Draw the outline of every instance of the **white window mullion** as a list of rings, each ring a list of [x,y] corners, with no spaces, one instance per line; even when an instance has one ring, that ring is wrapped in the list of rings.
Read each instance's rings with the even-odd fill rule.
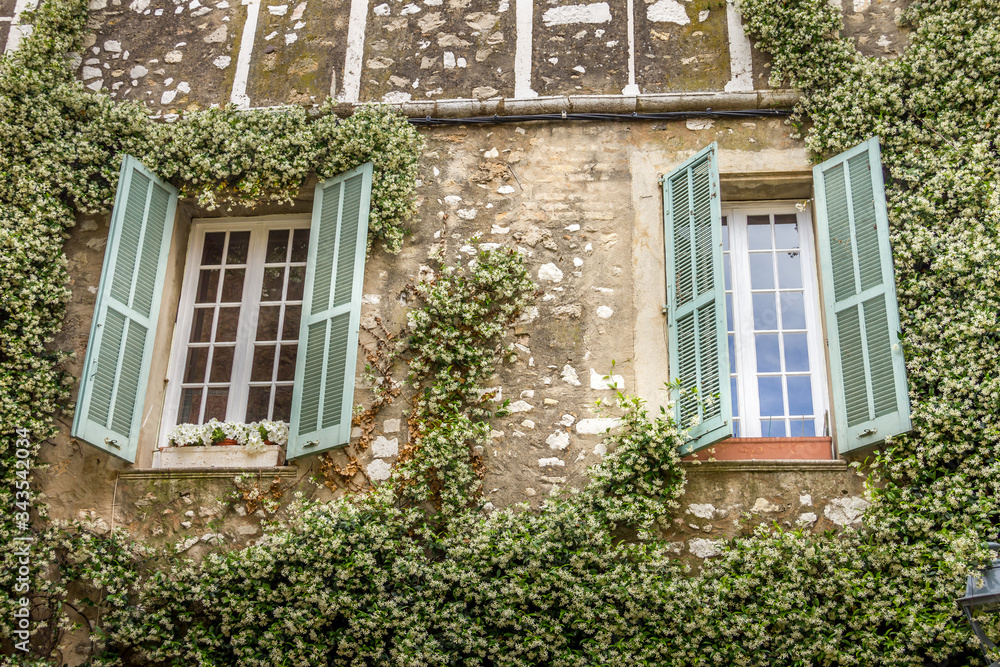
[[[818,283],[817,276],[818,264],[815,259],[815,244],[810,210],[797,212],[797,219],[800,232],[800,244],[803,254],[803,271],[804,303],[808,333],[810,370],[813,378],[812,385],[815,435],[824,435],[824,427],[829,409],[823,332],[818,297]]]
[[[251,231],[240,318],[237,334],[236,352],[243,355],[234,354],[234,366],[231,376],[230,397],[227,412],[227,420],[241,422],[245,419],[247,400],[259,312],[259,299],[262,286],[267,238],[267,230],[262,223],[256,223],[251,227]],[[238,355],[242,358],[243,363],[237,364]]]
[[[753,318],[748,245],[747,214],[743,211],[735,210],[731,219],[733,225],[732,242],[732,259],[734,310],[736,340],[737,368],[739,391],[743,399],[742,412],[743,437],[760,437],[761,432],[759,399],[756,378],[756,352],[754,343]]]

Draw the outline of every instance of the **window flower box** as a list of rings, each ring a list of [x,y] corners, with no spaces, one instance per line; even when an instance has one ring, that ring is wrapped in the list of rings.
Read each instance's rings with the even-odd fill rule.
[[[160,448],[158,454],[158,467],[236,467],[241,468],[278,466],[283,464],[288,436],[288,424],[280,421],[263,421],[246,424],[235,422],[223,422],[213,419],[204,425],[181,424],[171,429],[167,437],[168,445]]]

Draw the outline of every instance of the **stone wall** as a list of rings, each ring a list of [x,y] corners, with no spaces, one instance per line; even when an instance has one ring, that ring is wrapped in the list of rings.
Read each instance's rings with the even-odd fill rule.
[[[567,0],[295,0],[90,0],[90,36],[74,59],[78,75],[86,88],[115,98],[140,101],[155,113],[169,115],[229,102],[245,107],[320,103],[330,95],[345,103],[372,101],[506,100],[570,96],[607,95],[627,98],[711,91],[742,92],[769,90],[770,61],[746,36],[734,4],[704,0],[612,0],[582,4]],[[834,0],[843,13],[843,33],[866,55],[889,58],[901,52],[908,37],[894,22],[909,0]],[[3,0],[0,5],[0,48],[14,48],[18,42],[18,16],[30,1]]]
[[[388,255],[376,244],[366,263],[362,317],[364,326],[405,334],[406,313],[413,304],[407,286],[437,266],[432,258],[467,263],[481,246],[513,245],[523,252],[539,289],[535,304],[515,327],[518,360],[499,369],[494,381],[498,400],[510,399],[510,415],[493,422],[493,444],[484,452],[486,500],[496,508],[524,502],[536,508],[555,487],[585,485],[587,468],[604,454],[603,434],[615,422],[596,403],[614,397],[606,378],[658,405],[666,400],[659,388],[667,378],[663,313],[664,269],[660,176],[712,141],[718,141],[724,191],[745,193],[757,181],[768,198],[784,192],[798,198],[810,167],[805,151],[781,120],[763,118],[715,121],[536,123],[427,129],[418,190],[419,214],[399,256]],[[148,471],[150,456],[131,467],[67,436],[69,419],[63,432],[42,450],[51,467],[41,477],[55,517],[85,517],[131,529],[144,538],[194,547],[204,538],[234,544],[253,538],[256,519],[239,514],[240,502],[220,501],[233,490],[234,471]],[[735,523],[744,512],[793,527],[800,519],[818,531],[846,523],[838,519],[861,507],[859,484],[840,461],[771,464],[715,463],[691,464],[687,507],[675,529],[677,540],[714,539],[746,528]],[[277,477],[285,501],[296,491],[321,499],[385,478],[407,436],[406,407],[411,388],[376,417],[373,445],[363,452],[335,450],[332,462],[345,467],[356,454],[362,470],[349,480],[322,470],[319,457],[305,457],[286,467],[261,472],[264,482]],[[80,373],[106,241],[107,219],[82,219],[66,244],[73,299],[57,347],[76,351],[74,374]],[[373,397],[363,383],[363,353],[354,403],[367,407]],[[307,188],[290,211],[309,211],[311,192]],[[148,424],[157,424],[159,406],[147,404]],[[176,279],[165,287],[165,302],[180,288]],[[185,219],[203,214],[186,201]],[[361,345],[374,346],[372,337],[362,330]],[[406,369],[396,368],[395,380],[403,380]],[[739,190],[724,185],[741,178]],[[154,445],[147,426],[143,441]]]

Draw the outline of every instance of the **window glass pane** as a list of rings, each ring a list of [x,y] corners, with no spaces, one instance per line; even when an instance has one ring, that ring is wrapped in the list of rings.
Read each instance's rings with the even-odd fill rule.
[[[227,253],[227,264],[246,264],[249,246],[250,235],[250,231],[241,231],[239,232],[231,232],[229,240],[229,245]]]
[[[788,392],[789,414],[795,416],[813,416],[812,386],[810,376],[788,376],[786,379]]]
[[[285,262],[286,260],[288,241],[290,230],[270,230],[267,244],[265,261],[268,263]]]
[[[774,235],[775,233],[775,246],[779,249],[795,249],[799,248],[799,238],[796,218],[796,214],[777,214],[775,218]]]
[[[761,416],[779,416],[784,415],[784,407],[782,381],[782,377],[772,376],[767,376],[763,377],[758,377],[758,387]]]
[[[290,341],[294,341],[298,339],[299,332],[300,316],[301,306],[295,305],[285,306],[284,320],[282,327],[282,340]]]
[[[201,383],[205,381],[205,370],[207,365],[208,347],[189,347],[184,371],[183,382],[188,383]]]
[[[294,229],[293,236],[290,261],[295,262],[307,262],[309,239],[309,229]]]
[[[723,251],[726,252],[730,250],[729,233],[727,216],[722,216],[722,231],[721,235]]]
[[[209,342],[211,339],[211,334],[213,319],[215,308],[196,308],[193,315],[191,333],[189,340],[191,342]]]
[[[793,419],[791,421],[790,436],[797,437],[811,437],[815,436],[815,424],[813,419]]]
[[[806,329],[805,315],[804,294],[801,292],[780,292],[781,310],[782,328],[787,329]]]
[[[739,417],[738,384],[738,380],[734,376],[731,380],[731,393],[732,413],[734,417]]]
[[[252,386],[249,388],[247,409],[245,419],[247,423],[267,419],[268,415],[271,388],[268,384],[267,386]]]
[[[775,304],[775,294],[772,292],[756,293],[752,294],[754,330],[773,330],[777,329],[777,312]]]
[[[271,381],[274,364],[275,349],[275,345],[257,345],[254,352],[253,363],[251,371],[251,381]]]
[[[306,266],[292,267],[289,270],[288,288],[286,298],[287,300],[292,301],[301,300],[303,297],[305,272]]]
[[[277,381],[290,381],[294,380],[295,372],[295,360],[297,349],[297,345],[282,344],[280,352],[277,373]]]
[[[221,272],[217,269],[204,269],[200,271],[198,289],[197,287],[195,303],[215,303],[217,299],[219,274]]]
[[[205,407],[204,423],[214,418],[223,421],[226,419],[226,412],[229,392],[229,388],[217,388],[209,387],[207,390],[207,395]]]
[[[784,348],[785,370],[789,372],[802,371],[809,371],[808,345],[807,334],[803,333],[785,333],[783,337]]]
[[[771,234],[770,219],[769,215],[751,215],[747,217],[748,229],[748,242],[750,250],[765,250],[771,248]]]
[[[237,303],[242,301],[245,269],[227,269],[224,274],[221,302]]]
[[[219,316],[216,331],[215,341],[220,342],[234,342],[236,339],[240,310],[240,306],[234,306],[232,307],[223,307],[219,308]]]
[[[735,343],[735,334],[728,334],[729,360],[729,365],[730,373],[736,373],[736,366]]]
[[[778,420],[762,420],[761,425],[762,437],[786,437],[785,424],[783,419]]]
[[[205,234],[205,238],[201,262],[202,265],[218,265],[222,264],[222,256],[225,237],[225,232],[211,232]]]
[[[761,373],[780,372],[780,365],[779,338],[778,334],[755,334],[757,371]]]
[[[259,313],[256,337],[256,341],[272,341],[277,340],[277,338],[281,305],[274,305],[272,306],[260,306]]]
[[[263,301],[279,301],[282,299],[285,267],[268,267],[264,269],[264,274],[260,298]]]
[[[229,382],[231,379],[231,374],[235,347],[215,347],[213,353],[210,382]]]
[[[732,290],[731,263],[729,255],[725,255],[723,259],[724,277],[724,290]]]
[[[771,253],[752,253],[749,257],[749,261],[751,276],[751,289],[772,289],[775,287],[774,282],[774,274]]]
[[[186,388],[182,390],[181,395],[180,405],[178,413],[178,423],[199,423],[199,417],[201,409],[203,388],[198,387],[196,388]]]
[[[272,417],[273,420],[284,421],[289,421],[291,412],[292,400],[292,385],[276,386],[275,391],[274,407]]]
[[[776,256],[780,288],[784,289],[795,288],[800,288],[803,286],[801,273],[801,262],[799,252],[778,252]]]

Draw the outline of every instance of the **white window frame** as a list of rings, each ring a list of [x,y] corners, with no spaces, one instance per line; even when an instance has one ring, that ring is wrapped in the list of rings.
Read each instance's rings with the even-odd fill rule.
[[[738,418],[740,426],[740,438],[762,437],[759,397],[756,384],[757,369],[750,281],[747,217],[751,215],[774,214],[795,214],[799,229],[799,243],[802,254],[802,271],[805,313],[810,371],[814,379],[812,386],[816,436],[829,436],[829,396],[823,326],[819,300],[818,266],[815,247],[814,226],[811,205],[799,211],[795,202],[781,201],[754,201],[723,203],[722,216],[726,218],[729,235],[734,318],[738,326],[734,326],[735,371],[737,378],[738,396],[734,398],[734,408],[738,404]],[[741,291],[736,289],[737,283],[749,286]],[[747,261],[732,261],[738,256]]]
[[[226,421],[244,422],[248,397],[260,303],[259,294],[265,269],[265,261],[249,262],[252,257],[265,257],[268,231],[284,229],[308,229],[311,225],[311,214],[295,214],[215,219],[192,219],[180,296],[171,345],[160,431],[157,438],[158,447],[167,447],[167,434],[176,425],[187,356],[187,344],[194,313],[201,259],[206,233],[224,231],[251,231],[240,313],[237,326],[236,343],[227,409]]]

